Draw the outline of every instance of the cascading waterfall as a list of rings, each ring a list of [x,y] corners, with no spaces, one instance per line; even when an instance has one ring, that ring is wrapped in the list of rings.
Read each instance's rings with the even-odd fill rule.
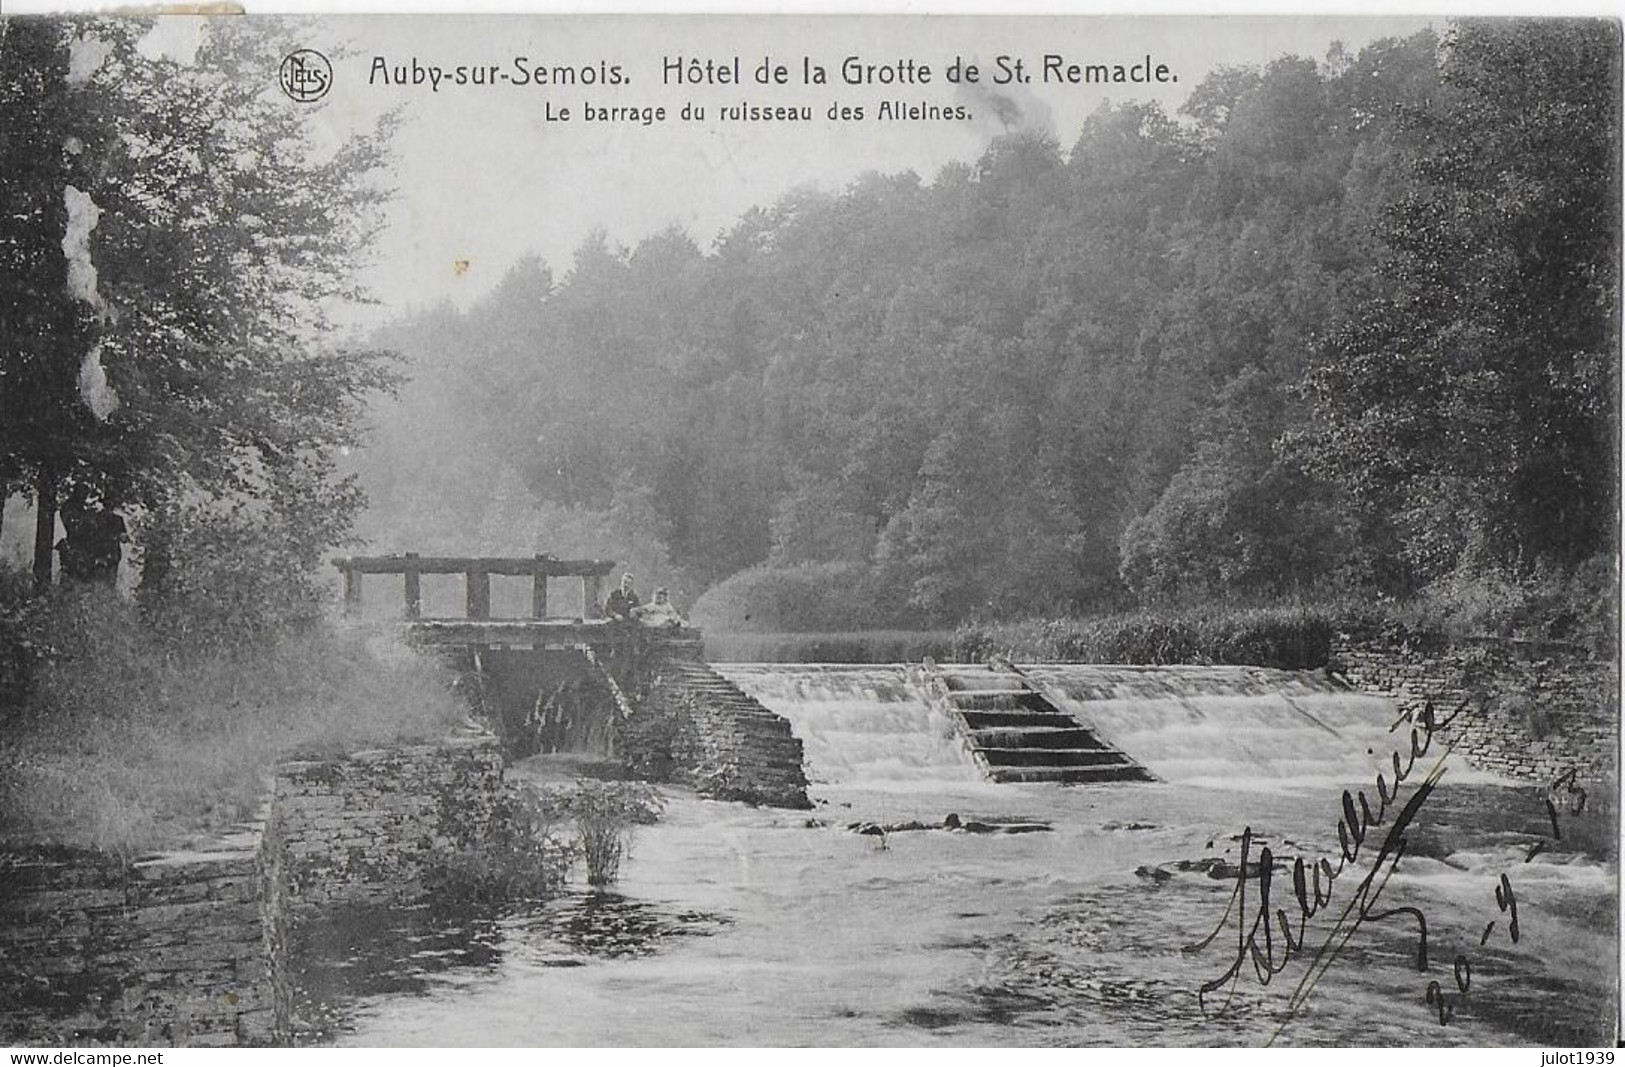
[[[1388,698],[1349,690],[1323,673],[1234,666],[1166,666],[1054,665],[1029,668],[1025,672],[1068,712],[1130,754],[1163,780],[1185,784],[1263,789],[1369,780],[1374,766],[1408,739],[1408,725],[1393,731],[1397,714]]]
[[[1394,705],[1387,698],[1354,692],[1322,673],[1233,666],[1140,666],[1062,664],[1024,667],[1020,676],[1039,688],[1062,709],[1169,783],[1261,790],[1364,781],[1408,736],[1408,725],[1396,730]],[[981,777],[947,715],[934,704],[919,667],[906,665],[731,664],[717,667],[729,679],[787,720],[804,743],[811,780],[876,788],[906,788],[911,783],[977,781]],[[1457,778],[1468,772],[1458,760]]]
[[[790,721],[794,734],[803,741],[809,781],[896,789],[933,783],[981,781],[981,774],[962,745],[949,718],[932,704],[918,676],[919,668],[902,665],[851,666],[788,664],[719,664],[716,669],[751,696]]]
[[[1225,972],[1250,919],[1226,905],[1242,871],[1243,830],[1282,861],[1337,857],[1345,788],[1375,796],[1373,770],[1404,742],[1390,701],[1352,692],[1323,674],[1238,667],[1031,666],[1014,671],[955,665],[927,675],[918,666],[719,665],[717,671],[793,725],[819,805],[811,813],[716,802],[674,789],[661,822],[644,828],[608,907],[573,894],[469,929],[501,951],[476,982],[460,967],[438,978],[421,961],[444,959],[438,945],[401,963],[427,990],[402,996],[399,975],[358,1005],[345,1043],[588,1045],[722,1044],[1023,1046],[1069,1044],[1257,1045],[1271,1039],[1310,960],[1298,955],[1272,986],[1259,983],[1245,955],[1241,1011],[1208,1018],[1197,1005],[1196,990]],[[1618,896],[1616,809],[1560,807],[1561,836],[1541,795],[1492,783],[1469,783],[1461,755],[1405,832],[1406,850],[1382,898],[1426,913],[1434,974],[1416,973],[1414,924],[1368,922],[1321,978],[1313,1003],[1285,1031],[1284,1041],[1348,1045],[1606,1044],[1617,999],[1617,968],[1610,955]],[[1063,787],[1047,782],[991,783],[970,756],[931,678],[990,694],[1025,685],[1149,769],[1158,780]],[[1311,946],[1330,936],[1372,861],[1392,813],[1308,927]],[[1469,1009],[1443,1027],[1423,995],[1433,977],[1454,990],[1452,961],[1459,954],[1476,969]],[[1517,945],[1496,893],[1515,893],[1524,911]],[[1044,823],[1043,833],[971,832],[977,824]],[[1296,917],[1289,876],[1278,879],[1272,905]],[[1183,949],[1223,928],[1205,951]],[[352,949],[337,964],[353,974]]]

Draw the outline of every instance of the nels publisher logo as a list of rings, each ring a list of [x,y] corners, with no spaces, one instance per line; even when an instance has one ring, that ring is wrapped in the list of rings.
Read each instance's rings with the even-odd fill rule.
[[[288,54],[282,61],[279,72],[279,83],[284,93],[297,103],[313,103],[324,97],[332,87],[333,73],[329,60],[321,52],[311,49],[301,49]]]

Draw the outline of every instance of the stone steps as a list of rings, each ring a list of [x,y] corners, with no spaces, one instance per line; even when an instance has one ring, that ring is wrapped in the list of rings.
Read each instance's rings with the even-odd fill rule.
[[[993,782],[1074,784],[1153,780],[1149,771],[1051,702],[1044,693],[1018,672],[949,668],[939,674],[941,704],[959,729],[977,763]]]
[[[1042,710],[1048,706],[1042,698],[1028,690],[1006,691],[972,690],[974,691],[949,692],[947,698],[951,705],[957,708],[968,710],[1003,711]]]
[[[1022,767],[1004,768],[993,778],[1001,783],[1035,783],[1084,784],[1114,782],[1141,782],[1151,780],[1148,772],[1136,763],[1125,762],[1115,765],[1080,768]]]
[[[1020,681],[1018,676],[1000,672],[987,671],[980,674],[946,674],[943,680],[949,692],[977,691],[1022,695],[1029,691]]]
[[[1115,765],[1125,762],[1122,754],[1102,747],[1067,749],[1010,747],[1006,748],[984,748],[980,750],[990,766],[996,768],[1021,767],[1051,767],[1076,768]]]
[[[1077,723],[1068,717],[1060,716],[1053,712],[1031,711],[1015,713],[964,711],[957,717],[972,731],[996,728],[1040,729],[1045,728],[1079,728]]]
[[[984,748],[1017,748],[1089,749],[1099,747],[1094,734],[1085,729],[1071,725],[1053,726],[1046,722],[1032,726],[975,728],[973,732],[976,742]]]

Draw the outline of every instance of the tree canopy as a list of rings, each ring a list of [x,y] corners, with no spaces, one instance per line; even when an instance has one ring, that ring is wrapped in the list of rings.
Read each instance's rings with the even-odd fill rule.
[[[328,313],[359,298],[354,272],[378,225],[387,188],[379,181],[392,121],[328,150],[314,138],[310,112],[280,97],[268,72],[292,46],[294,26],[277,20],[213,19],[204,24],[195,57],[180,59],[158,53],[147,40],[151,21],[121,17],[0,19],[0,192],[9,208],[0,224],[0,477],[6,490],[24,490],[38,502],[44,544],[37,543],[36,572],[50,573],[49,521],[60,502],[70,544],[85,516],[120,512],[144,524],[149,557],[161,557],[203,522],[281,527],[304,558],[343,533],[361,497],[332,467],[335,450],[359,442],[359,418],[367,395],[393,380],[381,355],[332,345]]]
[[[538,506],[601,518],[635,489],[645,527],[695,592],[745,568],[818,566],[844,578],[882,621],[927,623],[1193,597],[1258,598],[1327,590],[1411,594],[1462,568],[1572,567],[1612,546],[1618,239],[1618,27],[1600,20],[1476,21],[1326,56],[1214,72],[1176,115],[1137,101],[1101,106],[1069,145],[1030,133],[997,139],[974,165],[951,164],[932,177],[868,174],[837,194],[802,189],[745,215],[706,251],[675,230],[622,249],[594,236],[561,276],[532,260],[466,313],[443,307],[403,321],[380,336],[415,363],[406,406],[380,412],[382,446],[361,464],[379,502],[366,527],[388,548],[457,538],[472,516],[490,513],[497,479]],[[505,530],[512,549],[548,549],[548,529],[522,524]],[[413,489],[391,483],[410,456]]]
[[[1454,33],[1441,66],[1441,88],[1433,107],[1415,112],[1408,123],[1410,184],[1389,208],[1378,229],[1387,251],[1384,289],[1353,308],[1323,344],[1305,383],[1316,419],[1306,431],[1306,458],[1316,473],[1346,483],[1363,502],[1393,517],[1410,567],[1425,580],[1447,572],[1470,553],[1493,560],[1544,559],[1571,566],[1609,545],[1616,506],[1620,193],[1619,188],[1618,27],[1609,23],[1471,23]]]

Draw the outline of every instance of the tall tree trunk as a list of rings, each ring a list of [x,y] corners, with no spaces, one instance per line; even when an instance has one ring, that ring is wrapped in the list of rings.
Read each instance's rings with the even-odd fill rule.
[[[54,540],[57,510],[56,505],[56,489],[54,477],[49,471],[41,471],[37,478],[36,487],[36,516],[33,561],[33,574],[36,590],[42,592],[48,590],[52,583]]]

